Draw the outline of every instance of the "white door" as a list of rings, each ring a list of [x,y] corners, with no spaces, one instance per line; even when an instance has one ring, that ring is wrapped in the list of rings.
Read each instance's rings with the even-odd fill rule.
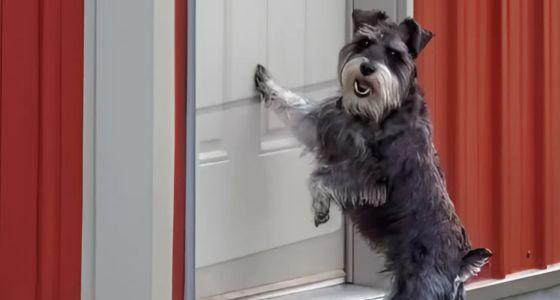
[[[266,65],[279,82],[314,100],[320,100],[335,95],[338,86],[336,78],[338,51],[345,43],[347,30],[347,0],[199,0],[196,4],[196,126],[197,152],[196,185],[196,281],[197,298],[335,270],[341,276],[344,265],[343,221],[339,211],[333,210],[329,222],[317,228],[314,226],[309,193],[306,185],[310,170],[310,158],[300,157],[302,151],[285,127],[255,98],[253,76],[257,62]]]

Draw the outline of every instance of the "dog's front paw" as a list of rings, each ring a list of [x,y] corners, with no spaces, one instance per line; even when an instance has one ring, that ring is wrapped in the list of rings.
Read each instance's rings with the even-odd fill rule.
[[[271,76],[267,69],[258,63],[255,73],[254,79],[255,83],[255,87],[259,95],[261,100],[267,101],[272,99],[273,91],[270,84],[272,80]]]
[[[314,223],[316,227],[327,222],[330,218],[330,216],[329,211],[325,212],[316,212],[314,218]]]

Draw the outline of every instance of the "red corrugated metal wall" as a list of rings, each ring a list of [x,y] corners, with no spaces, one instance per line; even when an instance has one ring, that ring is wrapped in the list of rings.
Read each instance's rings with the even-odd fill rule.
[[[417,20],[436,35],[419,59],[419,76],[427,97],[435,125],[436,142],[446,171],[450,191],[460,215],[467,228],[474,245],[491,248],[495,254],[489,268],[484,272],[486,276],[501,277],[513,272],[534,268],[543,268],[560,260],[560,0],[415,0],[414,15]]]
[[[172,295],[172,300],[180,300],[184,299],[185,279],[185,232],[186,184],[186,94],[187,76],[186,72],[187,46],[187,0],[175,0],[175,144],[174,185],[174,203],[173,248]]]
[[[55,300],[80,299],[81,273],[82,141],[83,24],[83,2],[72,0],[18,0],[0,2],[0,205],[0,299],[30,300],[34,299]]]

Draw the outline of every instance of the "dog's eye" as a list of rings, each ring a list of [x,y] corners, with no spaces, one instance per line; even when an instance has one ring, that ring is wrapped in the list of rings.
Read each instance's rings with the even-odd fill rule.
[[[400,55],[398,51],[394,49],[388,48],[387,51],[388,55],[393,58],[399,58],[400,56]]]
[[[359,41],[359,46],[362,48],[368,48],[371,44],[371,40],[367,38],[365,38]]]

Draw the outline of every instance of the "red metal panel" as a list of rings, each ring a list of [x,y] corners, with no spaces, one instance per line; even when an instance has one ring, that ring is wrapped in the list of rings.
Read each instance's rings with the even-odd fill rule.
[[[24,1],[1,1],[1,44],[0,155],[0,266],[0,299],[62,299],[80,299],[82,166],[83,5],[82,1],[58,0],[50,1],[24,0]]]
[[[61,0],[61,53],[61,75],[59,83],[61,90],[61,154],[61,167],[60,234],[59,254],[61,259],[59,278],[60,290],[60,300],[80,299],[81,289],[82,228],[83,140],[83,89],[84,67],[84,0]]]
[[[187,78],[186,72],[187,42],[187,0],[175,0],[175,138],[174,191],[174,214],[173,247],[172,296],[173,300],[180,300],[184,299],[185,265],[185,218],[186,199],[185,195],[186,173],[186,88]]]
[[[39,115],[39,38],[37,29],[39,25],[39,6],[37,0],[23,0],[19,1],[2,1],[2,64],[1,77],[2,87],[0,120],[1,124],[0,141],[0,267],[0,299],[35,299],[36,294],[37,262],[37,198]]]
[[[60,188],[61,164],[61,93],[60,78],[61,74],[60,39],[61,26],[60,21],[60,0],[55,0],[40,8],[40,25],[42,29],[39,33],[40,38],[39,45],[39,70],[40,76],[38,81],[39,87],[39,144],[38,197],[37,201],[38,215],[38,262],[38,299],[55,299],[59,293],[58,276],[61,258],[58,251],[60,243],[60,206],[61,192]]]
[[[436,37],[419,59],[419,72],[433,116],[436,140],[448,178],[450,193],[475,245],[490,247],[496,254],[484,276],[502,277],[509,273],[532,268],[542,268],[549,264],[560,261],[560,222],[553,217],[560,214],[560,111],[559,98],[560,49],[559,2],[552,0],[468,0],[451,1],[441,0],[416,0],[415,5],[415,17],[425,26],[435,32]]]
[[[544,71],[544,95],[543,118],[544,128],[543,132],[544,152],[544,197],[543,206],[544,212],[541,226],[544,227],[543,232],[547,239],[543,240],[545,253],[543,265],[549,262],[560,260],[560,219],[558,215],[560,209],[560,120],[560,1],[552,0],[545,0],[543,4],[543,31],[544,53],[543,57]]]

